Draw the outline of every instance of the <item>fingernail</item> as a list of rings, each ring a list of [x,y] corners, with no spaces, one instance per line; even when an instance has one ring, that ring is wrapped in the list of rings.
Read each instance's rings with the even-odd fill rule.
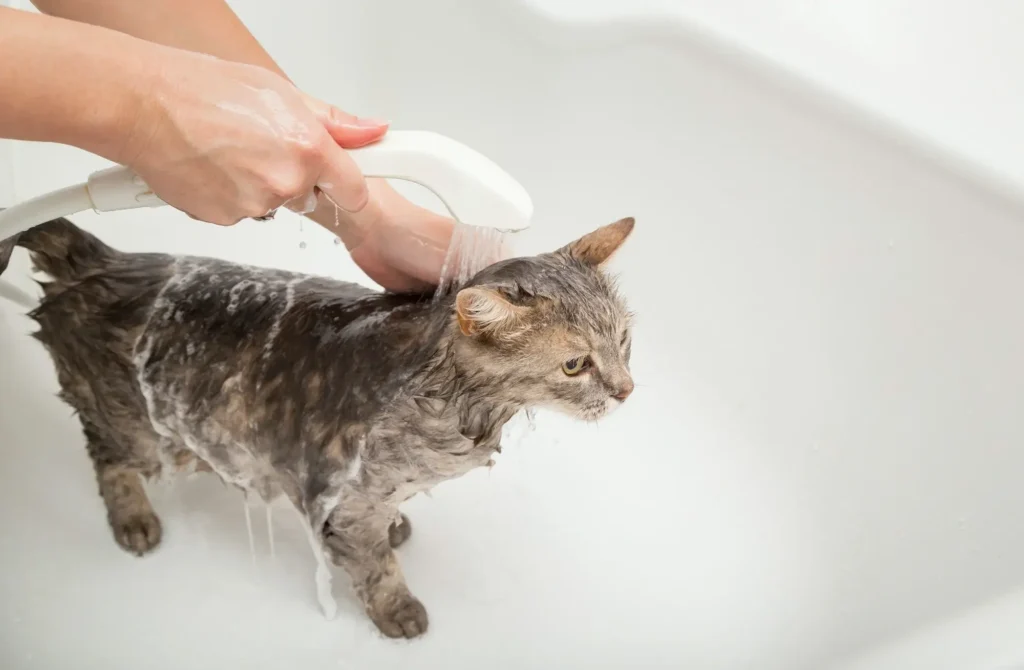
[[[353,128],[375,128],[390,125],[390,121],[377,119],[356,117],[349,121],[342,122],[341,125]]]

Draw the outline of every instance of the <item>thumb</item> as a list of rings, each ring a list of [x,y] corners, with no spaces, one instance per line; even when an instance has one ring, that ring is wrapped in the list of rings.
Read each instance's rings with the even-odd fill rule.
[[[372,119],[361,118],[343,111],[334,106],[307,95],[302,94],[307,106],[315,115],[338,145],[347,149],[358,148],[380,140],[388,130],[389,122]]]

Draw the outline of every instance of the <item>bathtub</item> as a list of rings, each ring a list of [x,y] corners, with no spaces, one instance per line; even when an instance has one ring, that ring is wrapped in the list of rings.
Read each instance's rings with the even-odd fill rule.
[[[536,431],[506,449],[493,471],[474,472],[408,504],[415,537],[399,552],[408,582],[430,611],[431,631],[411,644],[386,641],[375,632],[335,572],[339,616],[327,622],[316,605],[312,557],[293,512],[272,508],[273,556],[263,508],[249,510],[255,538],[251,552],[243,498],[207,476],[153,487],[151,498],[166,527],[163,546],[145,560],[127,556],[112,541],[76,420],[57,398],[55,374],[20,307],[0,299],[0,602],[2,667],[653,668],[791,670],[1005,670],[1024,667],[1024,420],[1018,406],[1024,391],[1024,225],[1012,173],[962,144],[938,142],[942,124],[914,123],[914,113],[870,115],[870,96],[813,86],[814,74],[700,30],[663,2],[641,4],[642,16],[605,11],[616,3],[555,3],[383,0],[306,2],[315,18],[290,5],[233,4],[299,85],[356,113],[391,118],[395,128],[435,129],[479,149],[519,178],[535,199],[536,223],[516,241],[522,252],[547,251],[603,223],[635,215],[638,228],[613,264],[638,319],[634,339],[635,394],[620,411],[595,427],[541,414]],[[122,249],[197,253],[366,281],[328,234],[292,217],[221,230],[162,210],[76,217],[76,221]],[[0,194],[4,204],[80,180],[104,162],[68,147],[5,143],[0,150]],[[35,296],[25,257],[19,252],[5,278]]]

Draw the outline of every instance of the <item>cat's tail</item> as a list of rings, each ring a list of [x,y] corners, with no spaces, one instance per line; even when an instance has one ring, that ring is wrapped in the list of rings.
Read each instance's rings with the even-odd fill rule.
[[[117,255],[116,251],[91,234],[76,226],[67,219],[59,218],[36,226],[0,242],[0,275],[6,270],[15,247],[23,247],[29,251],[36,268],[53,278],[59,284],[73,283],[87,276]]]

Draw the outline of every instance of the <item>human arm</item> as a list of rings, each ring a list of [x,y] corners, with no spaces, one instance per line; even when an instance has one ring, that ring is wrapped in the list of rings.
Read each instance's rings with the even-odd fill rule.
[[[154,43],[204,54],[227,60],[261,66],[287,78],[282,70],[248,30],[226,2],[221,0],[49,0],[31,0],[42,13],[74,21],[112,29]]]
[[[205,221],[229,225],[245,217],[261,216],[286,203],[308,198],[317,186],[349,211],[360,212],[370,200],[361,172],[349,156],[341,149],[290,82],[263,68],[230,62],[141,40],[116,31],[3,7],[0,17],[0,62],[19,64],[0,69],[0,137],[71,144],[133,168],[163,201]]]
[[[389,288],[407,288],[437,282],[453,229],[452,219],[415,205],[393,190],[385,180],[370,179],[368,185],[371,197],[366,207],[354,214],[337,208],[329,198],[322,196],[308,217],[341,237],[356,263],[374,280]],[[34,0],[36,6],[44,12],[111,28],[152,42],[211,55],[221,59],[259,66],[283,76],[284,72],[253,36],[224,0]],[[384,131],[357,117],[303,93],[307,105],[341,147],[354,148],[379,139]]]
[[[131,129],[136,121],[135,110],[141,108],[144,91],[132,82],[142,82],[147,77],[141,60],[145,52],[139,41],[110,31],[12,9],[0,7],[0,62],[19,64],[0,68],[0,89],[5,104],[0,104],[0,136],[11,139],[62,143],[78,147],[117,162],[122,162],[131,145]]]

